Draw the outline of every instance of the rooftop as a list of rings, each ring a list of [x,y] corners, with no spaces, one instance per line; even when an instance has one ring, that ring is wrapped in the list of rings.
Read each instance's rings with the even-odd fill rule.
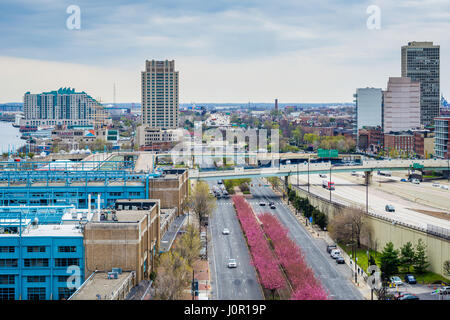
[[[112,299],[115,293],[120,290],[123,284],[125,283],[129,276],[131,276],[132,272],[123,272],[118,275],[118,279],[107,279],[107,273],[103,272],[96,272],[82,285],[77,293],[75,293],[71,300],[98,300],[98,294],[101,300],[108,300]]]
[[[74,224],[72,225],[58,225],[54,224],[50,225],[36,225],[28,224],[27,228],[24,229],[22,233],[22,237],[34,237],[38,236],[45,237],[82,237],[83,235],[79,226]],[[19,236],[19,234],[0,234],[0,236]]]

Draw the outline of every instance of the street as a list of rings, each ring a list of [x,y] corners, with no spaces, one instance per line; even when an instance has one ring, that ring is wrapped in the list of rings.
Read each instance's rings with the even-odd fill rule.
[[[261,289],[257,279],[256,271],[252,265],[250,255],[237,217],[230,197],[229,199],[217,199],[217,208],[214,212],[209,222],[209,229],[210,234],[208,254],[210,259],[211,281],[213,299],[218,300],[262,300],[263,298]],[[227,263],[230,258],[236,259],[237,263],[237,268],[228,268]],[[227,228],[231,231],[229,235],[222,235],[223,228]],[[209,182],[210,187],[218,184],[215,182]]]
[[[253,179],[251,190],[253,197],[250,202],[256,213],[268,212],[276,215],[282,224],[289,229],[289,235],[301,248],[309,265],[314,271],[317,277],[328,292],[331,299],[336,300],[360,300],[364,298],[356,287],[351,283],[352,270],[346,265],[338,265],[329,255],[326,251],[326,242],[321,239],[314,239],[297,220],[287,207],[282,202],[280,196],[276,195],[272,189],[263,185],[267,184],[260,179]],[[267,205],[270,200],[275,203],[276,209],[272,209]],[[267,206],[259,206],[259,201],[264,201]]]

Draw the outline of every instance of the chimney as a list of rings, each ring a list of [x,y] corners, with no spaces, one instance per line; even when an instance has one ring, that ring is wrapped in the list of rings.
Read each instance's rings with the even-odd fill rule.
[[[88,194],[88,219],[90,219],[91,209],[91,194]]]
[[[100,207],[100,193],[98,193],[98,199],[97,203],[98,207],[98,218],[99,220],[97,221],[100,221],[100,210],[101,212]]]

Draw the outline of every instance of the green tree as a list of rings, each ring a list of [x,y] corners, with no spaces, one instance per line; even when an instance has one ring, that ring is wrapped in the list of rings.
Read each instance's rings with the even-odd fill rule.
[[[416,250],[413,264],[415,272],[421,274],[425,273],[430,264],[429,265],[428,259],[426,254],[426,250],[427,246],[425,244],[422,240],[423,239],[419,239],[415,249]]]
[[[398,272],[398,267],[400,264],[399,255],[398,250],[395,250],[392,242],[388,242],[381,253],[380,260],[380,268],[382,273],[382,277],[385,279],[389,279],[390,277]]]
[[[376,262],[376,261],[373,255],[370,255],[369,258],[368,262],[368,266],[377,265]]]
[[[186,233],[181,237],[174,247],[174,251],[178,253],[182,258],[184,258],[189,266],[192,267],[194,262],[198,259],[200,252],[201,247],[201,243],[198,231],[192,224],[189,224],[186,229]]]
[[[413,246],[411,242],[407,242],[402,248],[401,246],[400,252],[401,256],[400,257],[400,261],[401,265],[407,269],[407,272],[410,272],[410,269],[414,262],[415,254],[415,252]]]
[[[174,251],[170,251],[162,254],[159,259],[158,274],[155,281],[155,299],[160,300],[174,300],[181,299],[184,289],[188,286],[190,278],[191,271],[185,259],[178,253]]]

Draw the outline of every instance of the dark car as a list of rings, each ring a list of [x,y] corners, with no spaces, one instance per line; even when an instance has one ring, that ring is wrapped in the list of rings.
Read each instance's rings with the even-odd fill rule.
[[[405,294],[398,297],[397,300],[420,300],[419,297],[413,294],[408,294],[410,293],[406,294]]]
[[[405,282],[411,284],[416,284],[417,282],[414,276],[410,274],[409,274],[405,276]]]
[[[345,261],[343,257],[337,257],[336,259],[336,263],[339,264],[345,264]]]
[[[332,250],[337,248],[336,244],[331,244],[333,245],[327,245],[327,251],[329,254]]]

